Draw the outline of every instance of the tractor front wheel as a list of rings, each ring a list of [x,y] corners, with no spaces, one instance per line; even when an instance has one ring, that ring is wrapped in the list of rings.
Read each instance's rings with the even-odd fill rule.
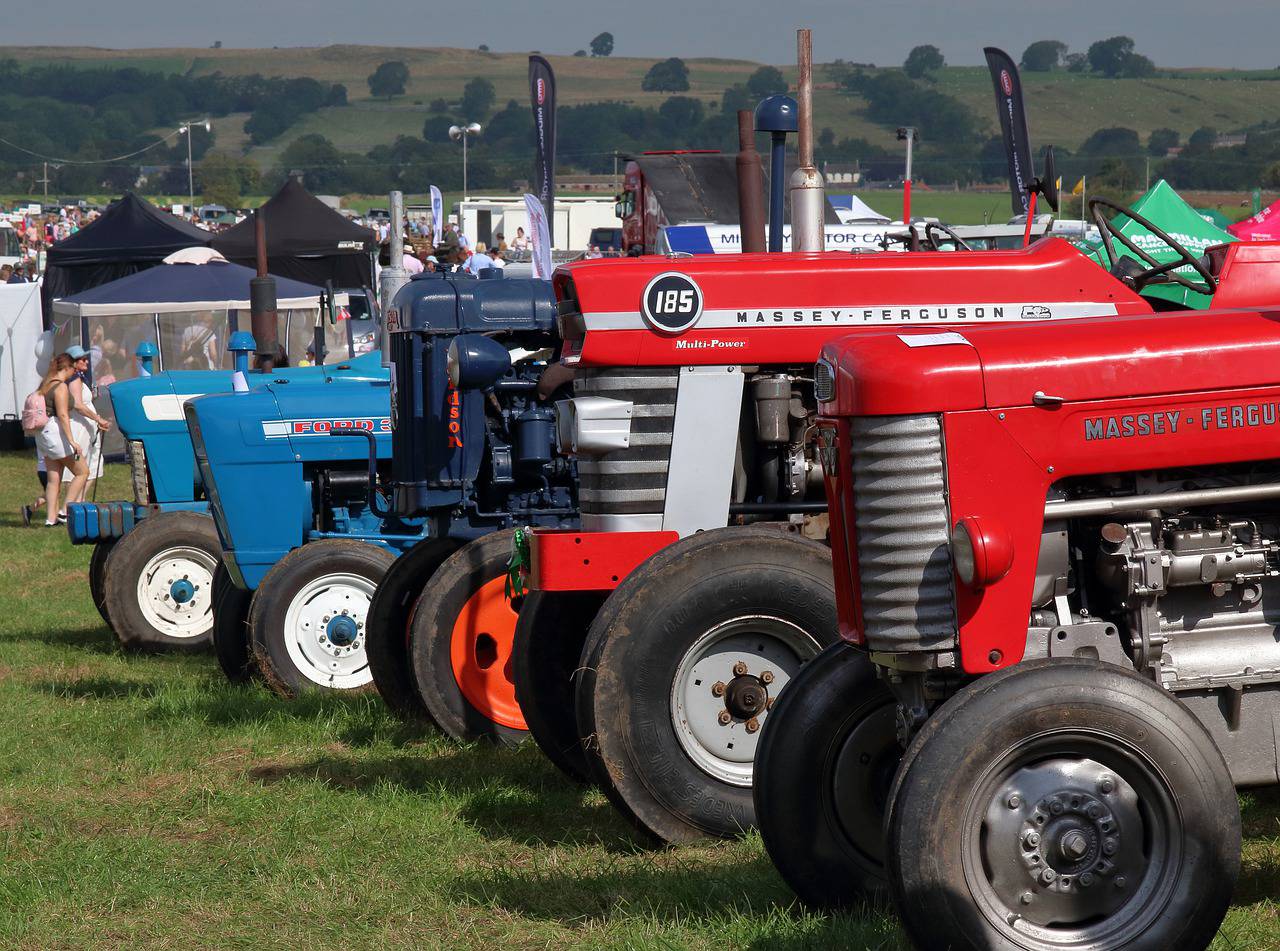
[[[214,601],[213,607],[214,617],[212,640],[215,653],[220,666],[229,681],[233,683],[247,683],[253,678],[255,671],[249,644],[248,616],[253,592],[237,587],[233,582],[224,563],[220,563],[213,579]]]
[[[272,567],[254,592],[249,612],[250,641],[256,663],[270,689],[288,699],[307,689],[357,690],[372,683],[365,649],[366,625],[370,601],[377,586],[395,558],[385,547],[358,541],[325,538],[294,549]]]
[[[107,612],[105,602],[105,588],[104,573],[107,559],[118,539],[106,539],[95,544],[90,559],[88,573],[88,578],[91,597],[97,610],[109,627],[111,627],[111,620]]]
[[[516,698],[511,662],[518,607],[506,598],[505,587],[514,532],[506,530],[484,536],[463,546],[441,564],[418,598],[411,623],[409,651],[421,699],[438,726],[448,735],[460,741],[484,739],[516,746],[528,736],[527,727]]]
[[[895,780],[886,832],[890,888],[907,932],[918,947],[964,949],[1012,948],[1040,951],[1070,947],[1097,951],[1207,948],[1226,913],[1239,868],[1241,833],[1237,798],[1225,762],[1204,727],[1170,694],[1129,670],[1099,662],[1053,660],[1030,662],[978,679],[946,702],[915,737]]]

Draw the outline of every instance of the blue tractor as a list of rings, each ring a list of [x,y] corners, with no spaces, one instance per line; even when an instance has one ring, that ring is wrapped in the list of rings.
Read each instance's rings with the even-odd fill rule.
[[[325,384],[273,381],[257,391],[205,396],[186,404],[188,426],[222,546],[226,580],[216,582],[214,645],[227,675],[237,680],[256,673],[286,698],[308,688],[359,689],[374,680],[373,649],[395,653],[396,635],[375,638],[371,604],[386,579],[410,577],[413,590],[455,554],[488,544],[478,575],[463,573],[454,602],[441,608],[472,635],[445,668],[478,685],[480,705],[489,682],[502,676],[515,618],[501,591],[513,524],[573,527],[577,511],[574,472],[554,453],[553,391],[540,391],[539,382],[555,361],[555,301],[547,282],[503,278],[494,270],[479,279],[465,275],[421,274],[401,289],[387,315],[397,366],[389,382],[344,388],[341,409],[333,410]],[[392,673],[393,705],[423,707],[406,667],[384,664]],[[502,623],[490,631],[491,614]]]
[[[144,649],[197,649],[209,646],[212,628],[212,582],[220,557],[220,549],[197,468],[182,406],[197,395],[231,390],[234,370],[180,370],[152,373],[156,345],[145,340],[136,352],[145,375],[111,384],[110,392],[117,425],[124,438],[131,470],[135,500],[75,504],[68,508],[68,530],[73,543],[95,545],[88,574],[94,604],[125,647]],[[255,347],[251,334],[233,333],[228,350],[234,351],[236,364],[250,387],[274,378],[326,381],[385,380],[389,377],[376,352],[329,365],[274,369],[270,376],[248,369],[248,357]]]

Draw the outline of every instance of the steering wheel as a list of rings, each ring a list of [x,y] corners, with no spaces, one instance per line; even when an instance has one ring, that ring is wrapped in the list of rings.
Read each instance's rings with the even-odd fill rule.
[[[1194,292],[1213,295],[1219,283],[1202,260],[1152,222],[1130,208],[1124,207],[1105,198],[1094,198],[1089,200],[1090,213],[1100,231],[1110,267],[1114,269],[1119,259],[1111,238],[1116,240],[1148,266],[1131,277],[1136,292],[1151,283],[1174,283]],[[1141,248],[1102,213],[1102,209],[1108,209],[1129,218],[1145,228],[1178,255],[1178,260],[1162,264]],[[1174,272],[1185,265],[1191,266],[1204,281],[1196,282]]]
[[[940,242],[935,232],[939,232],[954,244],[955,250],[972,251],[973,249],[966,241],[958,236],[951,227],[940,222],[929,221],[925,227],[925,243],[932,251],[941,251]]]

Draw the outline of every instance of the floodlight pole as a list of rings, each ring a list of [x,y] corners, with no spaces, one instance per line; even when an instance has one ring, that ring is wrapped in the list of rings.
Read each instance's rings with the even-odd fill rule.
[[[186,134],[188,155],[187,159],[189,186],[189,197],[188,214],[194,218],[194,186],[192,144],[192,129],[193,123],[203,123],[207,132],[211,123],[207,117],[200,120],[191,120],[185,123],[180,127],[179,132]]]

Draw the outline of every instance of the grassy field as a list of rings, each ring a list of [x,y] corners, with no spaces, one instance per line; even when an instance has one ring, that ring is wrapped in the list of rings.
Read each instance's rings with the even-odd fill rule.
[[[641,849],[600,794],[570,784],[530,746],[514,751],[460,746],[398,724],[374,697],[313,696],[286,704],[260,688],[228,686],[210,657],[122,655],[89,601],[85,576],[89,549],[71,547],[61,530],[23,529],[15,511],[35,484],[29,456],[0,453],[0,701],[7,712],[0,750],[0,945],[6,948],[433,948],[800,949],[841,948],[906,951],[891,915],[874,909],[863,916],[819,916],[799,911],[756,838],[655,852]],[[1217,950],[1280,948],[1280,922],[1273,899],[1280,881],[1280,795],[1268,792],[1246,798],[1247,866]],[[109,467],[99,499],[123,497],[127,473]]]

